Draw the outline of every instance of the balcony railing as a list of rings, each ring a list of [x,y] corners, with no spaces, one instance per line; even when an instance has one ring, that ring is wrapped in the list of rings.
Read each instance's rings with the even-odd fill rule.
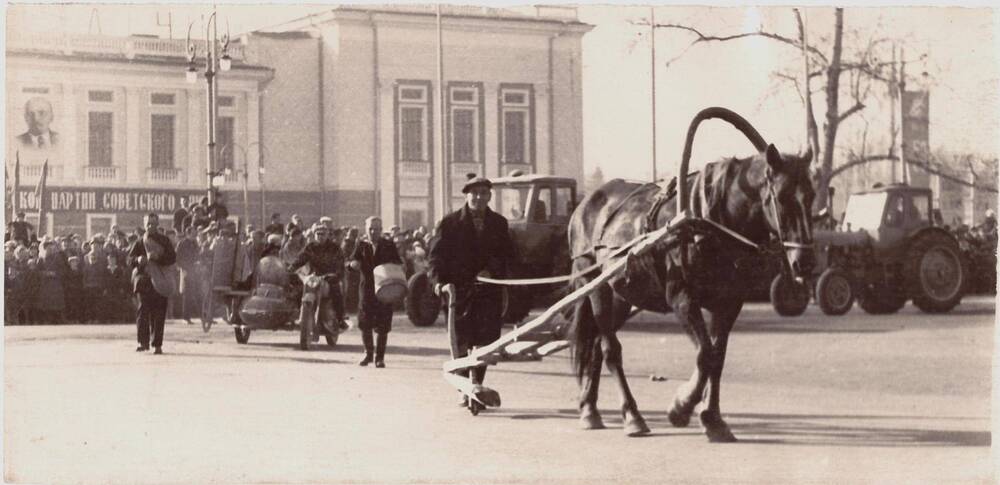
[[[170,167],[149,167],[147,170],[147,179],[151,182],[176,182],[180,181],[181,169]]]
[[[38,52],[53,52],[69,55],[77,53],[117,54],[131,59],[137,56],[147,56],[187,58],[187,42],[181,39],[166,39],[139,37],[119,37],[95,35],[69,34],[60,35],[51,33],[10,32],[8,36],[6,50],[24,50]],[[244,45],[235,43],[229,45],[229,54],[235,60],[245,61]],[[207,43],[203,41],[194,41],[199,56],[204,57]]]
[[[119,167],[113,166],[85,166],[85,177],[87,180],[102,181],[113,181],[118,179]]]
[[[21,184],[28,182],[36,182],[41,177],[43,165],[39,164],[40,165],[24,165],[20,167],[20,179]],[[63,177],[63,165],[50,165],[47,179],[47,183],[53,180],[61,180]]]

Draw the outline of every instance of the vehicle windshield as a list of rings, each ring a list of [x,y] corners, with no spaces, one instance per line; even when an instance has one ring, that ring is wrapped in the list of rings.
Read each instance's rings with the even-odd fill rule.
[[[506,186],[496,188],[493,199],[498,205],[497,211],[502,215],[509,220],[517,220],[522,219],[526,216],[524,212],[527,204],[527,198],[530,191],[530,186]]]
[[[845,212],[843,227],[845,230],[856,231],[860,229],[871,230],[877,230],[880,226],[883,213],[888,194],[884,192],[879,193],[859,194],[850,196]]]

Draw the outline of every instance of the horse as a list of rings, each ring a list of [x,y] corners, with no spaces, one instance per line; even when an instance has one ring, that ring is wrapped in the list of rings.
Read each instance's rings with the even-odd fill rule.
[[[571,333],[572,359],[579,387],[579,420],[584,429],[604,428],[597,404],[602,359],[619,386],[624,433],[629,437],[650,433],[630,390],[622,364],[622,347],[616,335],[627,319],[632,307],[662,313],[673,311],[698,350],[694,370],[689,380],[680,386],[667,416],[674,427],[686,427],[695,408],[707,396],[708,405],[699,416],[709,442],[737,441],[720,412],[720,384],[729,334],[744,304],[755,257],[760,257],[758,248],[776,238],[784,254],[784,276],[799,280],[813,268],[811,208],[814,196],[808,168],[813,154],[795,155],[782,154],[740,115],[723,108],[709,108],[699,113],[690,123],[682,164],[685,174],[695,133],[701,120],[717,118],[729,123],[746,136],[759,152],[748,158],[729,158],[708,164],[702,172],[688,175],[685,186],[676,194],[677,179],[666,189],[655,183],[639,184],[616,179],[607,183],[581,201],[571,218],[568,233],[575,275],[571,287],[579,288],[595,277],[594,264],[610,260],[613,252],[635,237],[671,222],[678,211],[665,202],[686,195],[691,214],[723,227],[717,234],[694,235],[686,245],[658,244],[641,256],[630,256],[624,271],[576,303],[572,312]],[[707,322],[701,310],[709,314]]]

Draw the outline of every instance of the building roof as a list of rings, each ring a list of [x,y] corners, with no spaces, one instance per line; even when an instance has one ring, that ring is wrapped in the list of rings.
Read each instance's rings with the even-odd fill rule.
[[[554,25],[572,26],[589,31],[592,25],[578,21],[576,8],[559,6],[537,7],[520,7],[505,9],[481,6],[449,5],[442,5],[442,17],[454,19],[466,19],[489,20],[514,23],[530,23],[542,25]],[[286,32],[313,26],[321,22],[334,19],[340,14],[389,14],[422,17],[436,17],[436,6],[432,4],[386,4],[369,6],[351,5],[342,5],[263,29],[262,32]]]

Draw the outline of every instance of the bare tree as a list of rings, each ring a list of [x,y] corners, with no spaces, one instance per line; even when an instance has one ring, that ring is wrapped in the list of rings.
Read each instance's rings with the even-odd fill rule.
[[[795,10],[798,29],[798,39],[760,29],[756,31],[729,35],[709,35],[691,26],[671,23],[658,23],[655,27],[686,31],[696,36],[682,53],[669,61],[674,62],[694,46],[703,43],[732,41],[752,37],[766,38],[797,49],[803,57],[802,73],[774,72],[775,78],[793,84],[806,108],[806,134],[814,155],[814,177],[817,195],[815,205],[817,209],[827,206],[827,187],[835,174],[834,157],[839,129],[845,121],[866,108],[866,101],[872,94],[873,86],[892,81],[884,71],[893,64],[879,59],[878,52],[892,39],[849,29],[851,44],[845,46],[845,28],[842,7],[834,10],[834,22],[831,36],[818,36],[818,42],[810,44],[807,26],[800,12]],[[823,124],[822,146],[813,106],[813,95],[823,94],[826,111]],[[821,89],[815,93],[811,86],[814,78],[820,81]],[[841,95],[848,97],[849,105],[845,110],[841,106]],[[886,156],[895,156],[891,152]]]

